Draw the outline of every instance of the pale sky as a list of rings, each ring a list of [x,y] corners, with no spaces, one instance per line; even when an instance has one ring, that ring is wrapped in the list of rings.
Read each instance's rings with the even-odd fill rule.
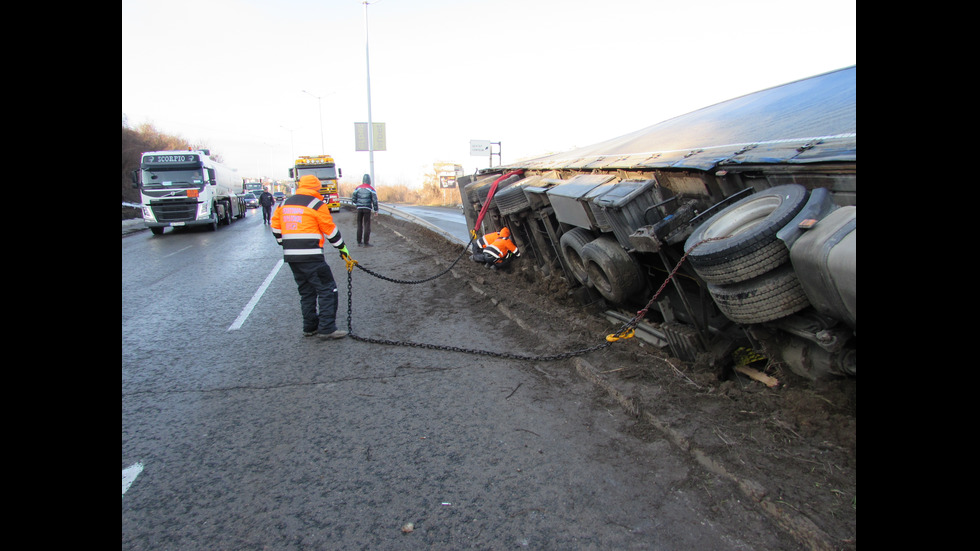
[[[856,0],[825,0],[817,3],[765,0],[371,0],[366,12],[363,0],[122,0],[122,112],[131,127],[147,122],[166,133],[207,145],[242,176],[285,179],[294,155],[332,154],[348,180],[370,172],[368,151],[355,151],[355,122],[368,122],[367,64],[369,59],[371,119],[386,125],[386,151],[374,152],[375,184],[418,186],[434,162],[460,163],[467,174],[489,166],[491,157],[470,156],[469,140],[500,142],[503,163],[592,145],[731,98],[856,64]]]

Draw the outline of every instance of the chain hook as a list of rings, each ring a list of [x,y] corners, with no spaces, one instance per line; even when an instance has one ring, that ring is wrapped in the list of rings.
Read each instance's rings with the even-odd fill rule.
[[[349,274],[351,273],[354,267],[359,263],[349,255],[344,255],[343,258],[346,264],[346,268]]]
[[[635,337],[635,330],[633,327],[629,327],[624,330],[617,334],[617,333],[610,334],[606,336],[606,341],[610,342],[615,342],[621,339],[626,339]]]

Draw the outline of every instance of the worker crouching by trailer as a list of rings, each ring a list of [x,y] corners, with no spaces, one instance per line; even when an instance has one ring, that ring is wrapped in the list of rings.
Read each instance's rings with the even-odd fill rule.
[[[509,229],[505,227],[500,231],[487,234],[475,242],[477,252],[469,258],[477,263],[481,263],[490,268],[496,270],[504,269],[511,263],[514,258],[520,256],[520,251],[511,238]]]

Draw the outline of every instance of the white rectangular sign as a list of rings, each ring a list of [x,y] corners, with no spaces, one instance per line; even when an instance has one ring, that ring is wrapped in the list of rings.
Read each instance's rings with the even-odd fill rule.
[[[470,140],[470,156],[490,156],[491,154],[490,148],[492,143],[488,140]]]
[[[372,123],[373,131],[373,147],[369,149],[368,142],[368,123],[364,122],[355,122],[355,151],[386,151],[386,140],[385,123],[380,123],[376,122]]]

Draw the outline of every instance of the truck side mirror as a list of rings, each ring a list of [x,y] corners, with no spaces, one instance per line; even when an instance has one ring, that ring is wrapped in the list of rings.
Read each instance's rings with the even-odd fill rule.
[[[338,177],[342,177],[342,168],[341,170],[338,166]]]
[[[139,188],[138,174],[138,170],[133,170],[132,172],[131,170],[132,187],[135,188]]]
[[[214,186],[215,184],[216,186],[216,181],[215,170],[212,168],[208,168],[207,171],[210,185]]]
[[[293,168],[289,168],[288,171],[290,180],[294,178],[294,170]]]

